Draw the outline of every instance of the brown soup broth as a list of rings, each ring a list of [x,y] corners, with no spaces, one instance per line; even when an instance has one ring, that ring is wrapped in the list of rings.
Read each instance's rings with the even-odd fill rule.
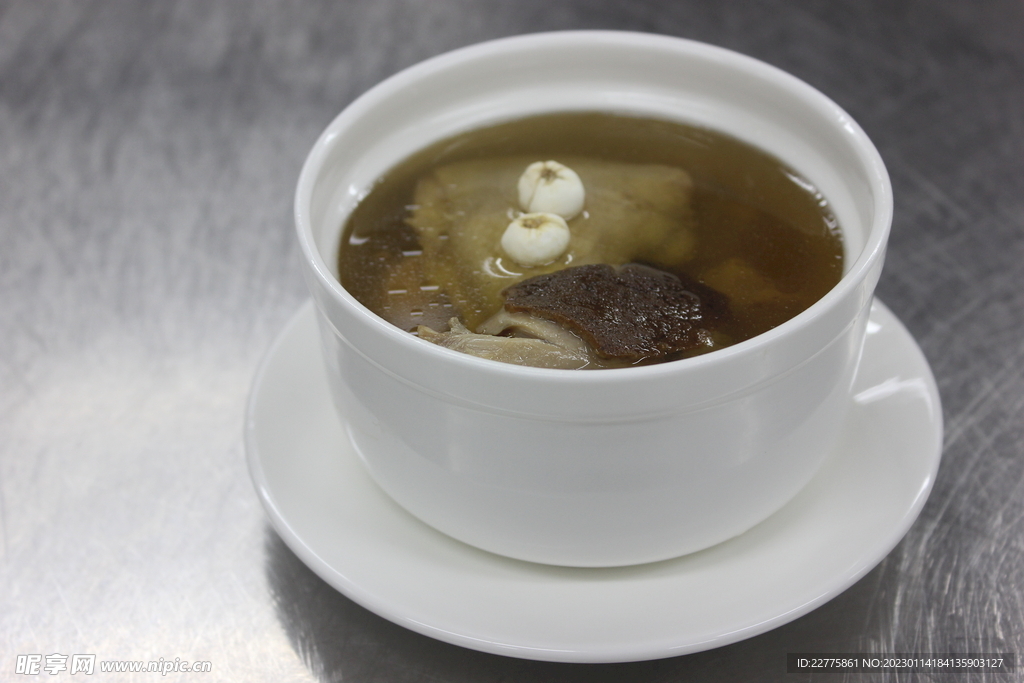
[[[692,206],[695,252],[682,262],[649,262],[655,267],[703,282],[727,295],[733,315],[721,331],[730,344],[745,340],[783,323],[816,302],[840,280],[843,270],[843,245],[839,226],[824,197],[805,179],[771,155],[722,133],[685,124],[599,113],[559,113],[518,120],[468,132],[440,142],[418,152],[388,172],[356,207],[344,228],[338,260],[341,285],[369,309],[402,329],[414,331],[419,324],[443,331],[453,315],[482,317],[495,311],[460,311],[447,297],[444,282],[434,282],[424,275],[423,253],[415,231],[408,224],[417,182],[434,168],[457,162],[506,157],[529,157],[536,161],[583,156],[604,161],[665,165],[685,169],[693,180]]]

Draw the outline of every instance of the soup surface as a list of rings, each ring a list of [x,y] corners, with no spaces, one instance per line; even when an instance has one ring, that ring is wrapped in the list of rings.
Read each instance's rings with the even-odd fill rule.
[[[826,200],[807,180],[769,154],[721,133],[678,123],[597,113],[563,113],[527,118],[465,133],[423,149],[386,173],[356,207],[345,226],[338,257],[341,284],[359,301],[390,323],[436,343],[487,358],[543,367],[586,368],[617,367],[683,358],[737,343],[773,328],[811,306],[838,282],[843,272],[842,234]],[[524,266],[503,249],[502,236],[510,223],[524,214],[516,184],[530,163],[552,159],[576,171],[587,193],[582,212],[568,219],[569,246],[549,262]]]

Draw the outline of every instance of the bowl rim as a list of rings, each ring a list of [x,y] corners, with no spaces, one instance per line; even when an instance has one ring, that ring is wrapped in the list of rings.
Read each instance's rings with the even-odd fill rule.
[[[696,368],[713,368],[759,352],[814,322],[853,293],[883,257],[891,226],[893,203],[891,182],[881,155],[858,123],[831,99],[805,81],[763,61],[726,48],[684,38],[638,32],[607,30],[573,30],[536,33],[500,38],[463,47],[427,59],[395,73],[357,97],[334,118],[317,139],[302,166],[294,197],[294,220],[305,265],[310,267],[321,289],[363,325],[412,353],[491,378],[522,378],[542,383],[615,384],[692,372]],[[425,76],[457,68],[477,59],[546,48],[573,46],[632,48],[675,52],[681,56],[698,56],[731,66],[800,96],[802,103],[835,123],[840,134],[849,139],[870,181],[875,205],[860,254],[831,291],[802,312],[774,328],[726,348],[695,357],[654,364],[590,372],[522,366],[471,356],[427,342],[385,321],[364,306],[342,287],[317,248],[309,208],[319,173],[345,128],[365,115],[383,100],[413,85]]]

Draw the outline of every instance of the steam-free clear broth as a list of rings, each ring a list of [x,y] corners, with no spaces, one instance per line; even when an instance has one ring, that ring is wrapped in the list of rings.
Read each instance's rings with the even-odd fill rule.
[[[596,113],[559,113],[513,121],[461,134],[419,151],[388,172],[359,203],[345,225],[338,256],[340,282],[362,304],[392,324],[413,332],[420,324],[444,331],[451,316],[477,321],[502,307],[501,300],[492,302],[493,310],[460,311],[446,293],[447,282],[433,281],[425,272],[423,250],[409,222],[416,183],[434,168],[457,162],[508,157],[542,160],[584,156],[602,161],[667,165],[685,169],[693,179],[692,210],[696,245],[692,254],[678,263],[649,259],[649,265],[702,282],[727,296],[732,315],[719,332],[728,343],[737,343],[775,327],[811,306],[838,282],[843,273],[843,246],[840,228],[826,200],[804,177],[771,155],[725,134],[675,122]],[[514,188],[509,188],[509,216],[516,212]]]

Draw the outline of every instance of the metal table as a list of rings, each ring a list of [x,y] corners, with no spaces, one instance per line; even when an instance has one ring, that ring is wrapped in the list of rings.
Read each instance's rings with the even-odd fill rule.
[[[0,680],[74,679],[71,658],[210,662],[209,673],[170,671],[171,679],[214,681],[803,681],[815,675],[786,672],[786,652],[1024,652],[1024,141],[1024,5],[1017,1],[892,3],[762,0],[746,3],[504,0],[485,4],[459,0],[284,3],[3,0],[0,14]],[[484,654],[431,640],[383,620],[335,592],[301,563],[270,528],[249,480],[241,441],[246,394],[260,358],[282,325],[306,298],[290,216],[294,184],[304,156],[321,129],[354,97],[391,73],[439,52],[502,35],[569,28],[613,28],[672,34],[722,45],[768,61],[815,85],[852,113],[878,145],[894,181],[896,210],[887,266],[877,293],[912,331],[933,366],[943,399],[946,434],[943,460],[931,498],[908,535],[876,569],[830,603],[778,629],[727,647],[672,659],[612,665],[550,664]],[[829,674],[826,680],[911,680],[909,673]],[[151,680],[154,674],[100,674],[101,679]],[[23,675],[31,662],[68,666]],[[970,680],[1024,680],[1020,671]]]

